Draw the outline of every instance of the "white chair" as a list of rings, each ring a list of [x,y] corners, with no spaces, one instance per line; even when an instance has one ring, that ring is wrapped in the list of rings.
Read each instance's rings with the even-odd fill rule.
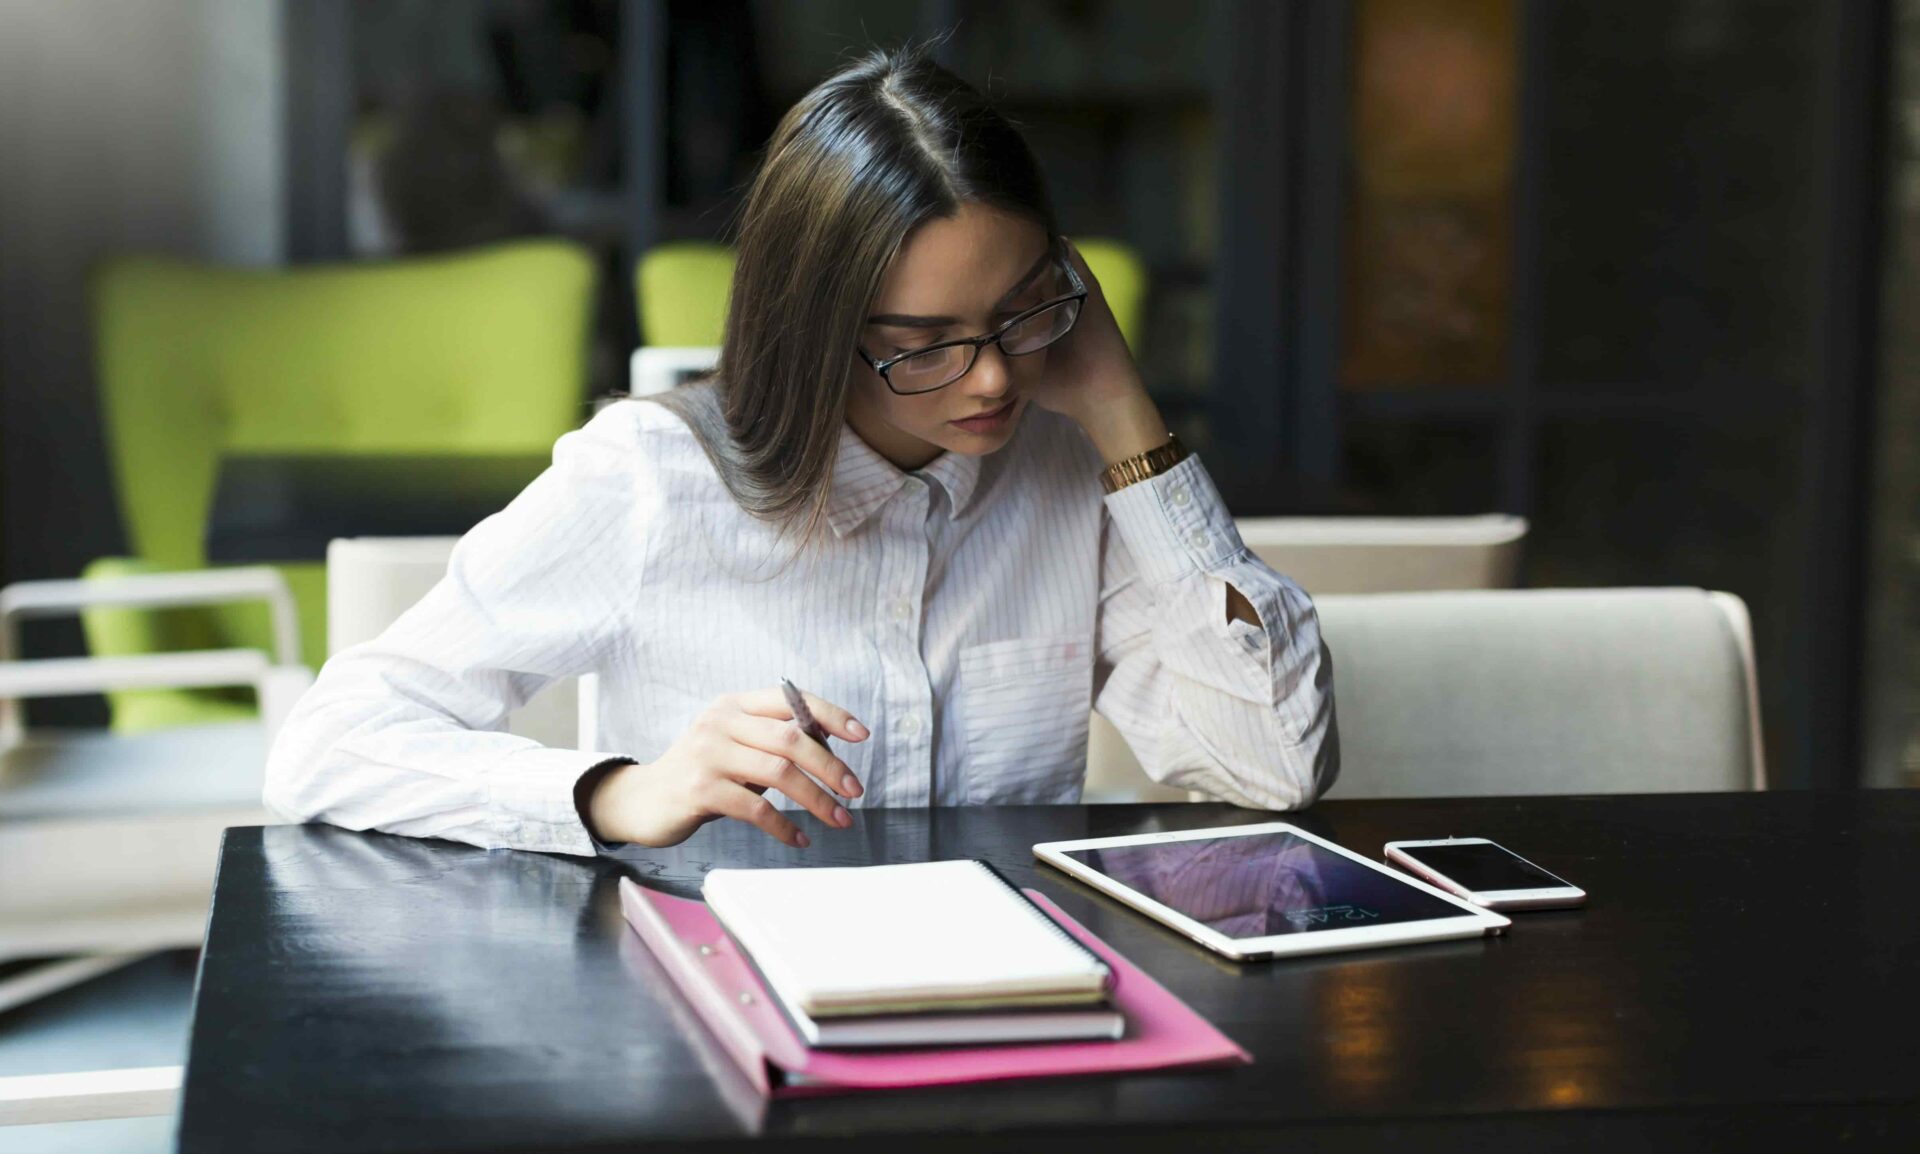
[[[1522,517],[1494,514],[1481,516],[1401,518],[1340,517],[1254,518],[1236,521],[1244,542],[1255,555],[1314,595],[1508,588],[1516,583],[1528,522]]]
[[[23,582],[0,590],[0,880],[0,962],[28,958],[59,958],[0,981],[0,1010],[43,995],[157,950],[197,946],[202,939],[220,835],[226,827],[271,821],[260,802],[267,744],[312,675],[300,662],[293,598],[278,572],[265,567],[82,581]],[[249,649],[128,656],[19,660],[18,624],[26,618],[71,614],[92,606],[160,608],[264,600],[272,613],[275,656]],[[144,688],[202,688],[251,686],[261,704],[259,721],[210,724],[129,735],[100,731],[27,730],[18,703],[26,699]]]
[[[1324,637],[1332,653],[1342,769],[1329,797],[1354,798],[1737,790],[1765,788],[1766,776],[1750,622],[1743,602],[1731,594],[1688,589],[1453,591],[1424,594],[1365,594],[1316,597]],[[1119,800],[1179,800],[1180,794],[1149,782],[1150,791]],[[1109,767],[1126,750],[1106,750]]]
[[[277,572],[261,569],[133,579],[115,584],[67,582],[12,587],[0,596],[8,611],[0,656],[14,652],[13,621],[40,612],[99,604],[161,606],[265,596],[273,607],[281,666],[249,651],[90,661],[91,679],[75,663],[27,662],[0,665],[0,689],[22,696],[127,688],[253,684],[261,695],[264,725],[183,729],[133,737],[91,734],[52,742],[38,734],[13,748],[0,789],[0,957],[74,952],[110,942],[113,951],[66,959],[14,977],[0,987],[0,1011],[138,959],[156,949],[200,944],[220,834],[226,827],[275,821],[260,805],[266,751],[274,730],[313,678],[305,669],[285,663],[298,649],[292,602]],[[337,540],[329,548],[329,647],[332,652],[377,635],[443,577],[456,538]],[[0,1077],[0,1126],[166,1114],[178,1103],[179,1066]],[[574,710],[575,683],[552,688],[514,716],[512,730],[555,745],[593,730],[595,719]],[[60,806],[92,814],[84,819],[42,820]],[[168,807],[163,818],[142,810]],[[75,891],[91,896],[76,906]]]
[[[1343,769],[1329,797],[1355,798],[1738,790],[1765,788],[1766,775],[1749,620],[1744,604],[1732,594],[1670,589],[1539,590],[1324,597],[1316,601],[1332,656]]]
[[[1313,595],[1510,587],[1517,580],[1521,545],[1529,525],[1523,517],[1494,514],[1464,517],[1390,518],[1309,517],[1237,519],[1237,526],[1246,545],[1257,556]],[[1161,785],[1149,779],[1116,727],[1096,713],[1090,720],[1088,770],[1082,798],[1089,803],[1205,800],[1205,796]]]
[[[631,357],[629,396],[644,396],[667,392],[690,379],[713,369],[718,361],[719,351],[717,347],[640,346]]]
[[[0,1077],[0,1126],[101,1120],[171,1114],[177,1107],[183,1067],[169,1066]]]

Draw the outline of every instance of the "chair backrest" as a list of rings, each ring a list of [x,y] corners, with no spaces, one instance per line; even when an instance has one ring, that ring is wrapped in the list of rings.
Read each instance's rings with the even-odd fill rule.
[[[1109,238],[1075,238],[1074,244],[1094,275],[1130,349],[1138,353],[1144,327],[1145,305],[1148,283],[1146,266],[1134,248],[1124,242]]]
[[[1313,594],[1507,587],[1515,582],[1527,521],[1516,516],[1490,515],[1471,517],[1393,518],[1313,517],[1238,519],[1237,526],[1250,551]],[[1183,800],[1190,794],[1154,783],[1146,774],[1116,728],[1096,713],[1090,720],[1089,757],[1083,796],[1096,802],[1153,802]]]
[[[1239,518],[1237,525],[1248,548],[1274,569],[1290,577],[1311,593],[1372,593],[1505,588],[1515,585],[1528,522],[1522,517],[1496,514],[1480,516],[1402,518],[1344,517]]]
[[[681,241],[654,246],[641,255],[636,270],[636,293],[642,345],[680,347],[718,346],[721,341],[736,256],[730,247],[712,242]]]
[[[718,364],[719,346],[643,346],[635,350],[630,360],[629,394],[636,397],[654,395],[670,391],[694,377],[710,371]]]
[[[445,575],[458,538],[450,537],[336,539],[329,544],[327,565],[328,655],[376,637],[431,590]],[[509,717],[508,730],[555,748],[595,749],[597,732],[595,679],[590,675],[549,686]]]
[[[445,257],[272,271],[230,269],[151,259],[115,261],[99,277],[95,293],[100,379],[120,501],[137,555],[165,566],[187,568],[204,564],[203,536],[218,460],[223,453],[503,453],[545,450],[584,415],[587,343],[594,275],[590,257],[572,243],[537,240]]]
[[[420,537],[412,538],[347,538],[330,541],[327,556],[328,633],[326,655],[330,656],[352,646],[373,639],[422,598],[445,576],[457,537]]]
[[[1332,657],[1343,769],[1329,796],[1355,798],[1732,790],[1765,787],[1748,621],[1738,598],[1694,589],[1607,589],[1328,596],[1315,598]]]
[[[228,453],[540,453],[585,417],[586,355],[595,276],[591,258],[574,243],[541,240],[515,243],[449,256],[287,270],[241,270],[146,258],[120,260],[105,267],[94,285],[97,351],[107,434],[124,522],[140,562],[161,569],[192,569],[204,565],[204,535],[219,459]],[[324,642],[324,606],[305,593],[318,583],[295,580],[307,652],[319,653]],[[244,626],[222,617],[220,644],[257,645]]]

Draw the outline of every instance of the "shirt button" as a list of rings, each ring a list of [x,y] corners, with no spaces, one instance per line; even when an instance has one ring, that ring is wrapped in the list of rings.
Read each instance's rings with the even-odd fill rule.
[[[900,729],[904,736],[911,738],[917,737],[921,731],[923,723],[918,715],[908,715],[901,721]]]
[[[1178,507],[1185,507],[1190,503],[1191,497],[1190,490],[1183,484],[1173,489],[1171,496],[1172,503]]]
[[[892,603],[891,611],[894,618],[899,621],[906,621],[912,616],[913,610],[912,604],[903,598]]]
[[[1243,635],[1243,640],[1247,648],[1252,649],[1258,648],[1262,639],[1259,635],[1251,633]]]
[[[1205,550],[1210,542],[1210,537],[1204,530],[1196,529],[1188,536],[1188,542],[1191,547],[1197,550]]]

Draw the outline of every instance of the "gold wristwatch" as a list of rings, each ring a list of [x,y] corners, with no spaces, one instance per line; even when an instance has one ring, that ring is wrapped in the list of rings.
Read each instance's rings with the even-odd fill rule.
[[[1118,462],[1102,471],[1101,480],[1106,493],[1111,494],[1127,486],[1167,472],[1190,454],[1174,434],[1170,433],[1164,444]]]

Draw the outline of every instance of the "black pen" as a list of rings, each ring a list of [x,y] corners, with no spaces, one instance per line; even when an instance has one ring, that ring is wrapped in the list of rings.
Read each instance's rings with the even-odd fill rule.
[[[794,720],[805,734],[825,748],[829,748],[827,744],[828,735],[812,715],[801,692],[790,680],[783,677],[780,682],[786,701],[794,715]]]

